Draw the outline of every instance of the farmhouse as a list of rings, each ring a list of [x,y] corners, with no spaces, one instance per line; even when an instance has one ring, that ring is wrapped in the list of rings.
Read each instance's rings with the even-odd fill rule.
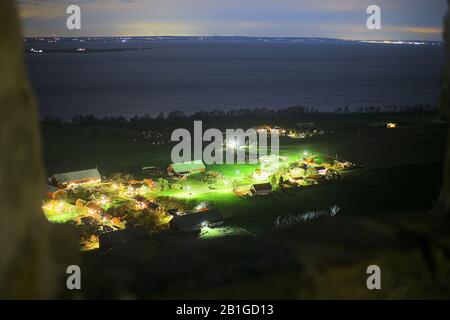
[[[45,193],[47,198],[56,200],[64,198],[66,195],[66,191],[62,189],[57,188],[51,185],[46,185],[46,189]]]
[[[86,183],[97,182],[101,182],[101,177],[99,171],[96,169],[89,169],[91,170],[86,170],[70,172],[58,174],[53,175],[49,180],[53,183],[52,184],[57,186],[60,188],[66,188],[74,185]]]
[[[272,185],[269,183],[264,183],[260,184],[254,184],[250,190],[251,194],[255,196],[266,195],[268,195],[272,193]]]
[[[203,160],[195,160],[195,161],[176,163],[170,165],[167,170],[169,174],[174,175],[188,175],[203,172],[206,170],[205,166],[202,161]]]
[[[182,215],[178,215],[174,216],[170,223],[170,227],[175,230],[179,231],[188,232],[193,232],[201,230],[202,227],[215,227],[223,224],[223,217],[221,213],[218,209],[211,209],[204,211],[199,211]]]

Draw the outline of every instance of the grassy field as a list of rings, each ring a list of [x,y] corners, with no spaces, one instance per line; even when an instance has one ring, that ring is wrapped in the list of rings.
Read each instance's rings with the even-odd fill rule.
[[[277,216],[292,213],[300,213],[314,209],[325,209],[332,205],[338,205],[341,209],[340,214],[352,215],[397,212],[409,212],[431,208],[439,195],[442,171],[442,162],[445,143],[445,127],[435,116],[401,115],[308,115],[307,119],[250,119],[216,120],[208,122],[208,126],[245,128],[264,123],[283,126],[293,126],[295,122],[313,121],[318,128],[335,131],[335,133],[304,140],[280,140],[280,154],[296,158],[305,152],[366,164],[367,168],[345,173],[340,181],[276,194],[266,198],[241,199],[228,192],[213,192],[206,188],[195,193],[195,199],[209,201],[222,210],[228,225],[243,227],[251,232],[262,233],[272,230],[274,220]],[[170,145],[156,146],[120,135],[100,134],[88,127],[44,125],[43,129],[45,158],[49,174],[53,173],[98,167],[103,176],[118,172],[140,174],[143,166],[167,167],[170,163]],[[235,166],[228,165],[209,167],[231,177],[237,175]],[[391,130],[373,127],[373,124],[391,121],[399,123],[399,128]],[[250,174],[256,166],[240,166],[239,175],[244,177]]]

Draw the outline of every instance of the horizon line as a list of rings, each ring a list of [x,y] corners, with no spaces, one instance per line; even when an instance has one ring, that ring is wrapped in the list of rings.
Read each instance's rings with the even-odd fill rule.
[[[271,39],[320,39],[325,40],[354,41],[382,41],[397,42],[401,41],[420,42],[438,42],[443,43],[444,39],[438,40],[410,39],[360,39],[338,38],[333,37],[301,36],[256,36],[234,35],[94,35],[72,36],[44,35],[42,36],[22,36],[22,39],[31,38],[68,38],[72,39],[89,38],[145,38],[213,38],[232,38]]]

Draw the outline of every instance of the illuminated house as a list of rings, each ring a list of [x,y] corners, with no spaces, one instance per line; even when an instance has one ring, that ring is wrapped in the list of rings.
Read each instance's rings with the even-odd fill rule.
[[[170,165],[167,170],[169,174],[176,175],[188,175],[203,172],[206,170],[205,166],[202,161],[203,160],[195,160],[195,161],[176,163]]]
[[[266,133],[270,133],[272,129],[271,128],[270,126],[266,125],[261,125],[259,126],[255,126],[253,129],[259,133],[266,132]]]
[[[318,166],[317,168],[316,166],[317,173],[321,175],[325,175],[327,174],[327,170],[326,168],[322,166]]]
[[[257,126],[253,128],[256,132],[261,133],[265,132],[268,134],[275,133],[273,134],[285,135],[287,132],[287,130],[282,128],[278,126],[275,126],[271,127],[267,125],[260,125],[262,126]]]
[[[397,124],[395,123],[386,123],[386,128],[391,129],[398,127],[397,126]]]
[[[66,188],[75,185],[87,183],[101,182],[101,175],[97,169],[89,169],[91,170],[86,170],[70,172],[58,174],[53,175],[50,179],[51,183],[61,188]]]
[[[205,211],[200,211],[179,215],[174,216],[170,223],[169,223],[171,228],[178,231],[189,232],[193,232],[201,230],[201,228],[206,227],[215,227],[219,226],[223,224],[223,217],[221,213],[218,209],[210,209]]]
[[[250,190],[251,194],[255,196],[266,195],[268,195],[272,193],[272,185],[269,183],[264,183],[260,184],[254,184]]]

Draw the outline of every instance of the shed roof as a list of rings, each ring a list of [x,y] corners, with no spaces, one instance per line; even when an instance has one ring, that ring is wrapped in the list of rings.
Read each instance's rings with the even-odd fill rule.
[[[171,166],[174,172],[179,173],[190,172],[198,170],[202,170],[205,169],[205,165],[203,164],[202,160],[195,160],[195,161],[176,163],[172,164]]]
[[[272,190],[272,185],[269,183],[264,183],[260,184],[254,184],[253,187],[255,190],[256,191]]]
[[[85,170],[70,172],[57,174],[53,175],[53,177],[56,181],[58,183],[65,183],[73,181],[85,180],[94,179],[100,179],[101,177],[100,173],[99,173],[98,169],[88,169],[90,170]]]

